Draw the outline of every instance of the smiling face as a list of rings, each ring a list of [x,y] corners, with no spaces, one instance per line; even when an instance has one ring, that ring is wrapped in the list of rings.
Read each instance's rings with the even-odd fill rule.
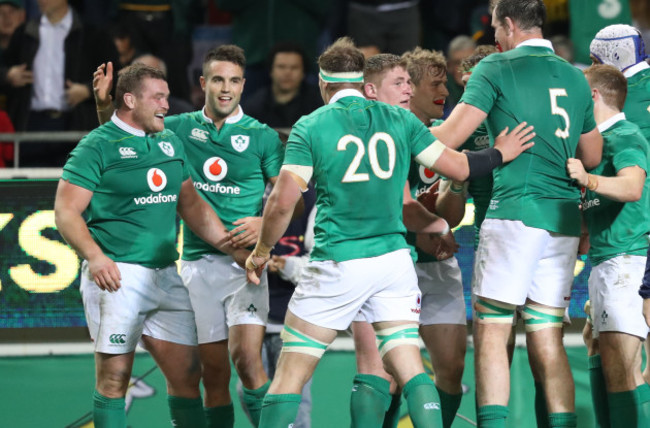
[[[431,69],[431,73],[425,73],[420,80],[418,84],[414,86],[413,97],[411,101],[411,109],[418,117],[425,122],[441,118],[443,114],[445,100],[449,93],[447,89],[447,76],[446,71],[443,67],[442,69]]]
[[[200,81],[201,86],[205,94],[205,104],[207,108],[207,115],[213,120],[218,121],[228,117],[235,113],[240,102],[245,80],[243,76],[244,72],[242,67],[232,62],[226,61],[211,61],[204,69],[204,76],[201,76]]]
[[[408,73],[403,67],[397,66],[384,73],[382,78],[375,86],[375,90],[374,99],[391,105],[398,106],[406,109],[410,109],[410,103],[413,92],[410,77]]]
[[[164,131],[164,117],[169,108],[168,100],[169,94],[168,84],[165,80],[150,78],[146,78],[142,80],[138,93],[130,93],[125,95],[128,99],[127,104],[132,110],[132,118],[134,125],[149,134]]]

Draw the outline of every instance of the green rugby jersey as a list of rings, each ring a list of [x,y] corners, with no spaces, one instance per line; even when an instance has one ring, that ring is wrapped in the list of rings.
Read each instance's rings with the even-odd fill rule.
[[[287,144],[284,165],[313,166],[313,179],[317,195],[317,214],[315,224],[315,243],[311,256],[311,260],[328,260],[341,261],[377,256],[403,248],[408,248],[404,236],[406,230],[402,221],[403,191],[412,157],[420,153],[435,141],[435,137],[410,111],[383,103],[365,99],[359,91],[349,89],[340,91],[331,99],[329,104],[302,118],[294,125]]]
[[[650,215],[647,210],[650,205],[650,178],[646,177],[642,196],[639,201],[625,203],[614,201],[592,191],[586,190],[583,202],[584,215],[590,236],[590,246],[589,255],[593,266],[620,255],[634,255],[645,256],[648,248],[648,234],[650,230]],[[615,176],[617,172],[626,167],[638,166],[647,172],[650,161],[649,155],[650,146],[639,130],[638,126],[626,120],[624,114],[619,114],[599,125],[604,140],[603,157],[601,162],[591,173],[603,176]]]
[[[566,171],[566,160],[575,156],[579,138],[596,127],[593,116],[593,105],[590,88],[582,72],[553,53],[550,41],[539,39],[532,39],[507,52],[490,55],[479,63],[471,77],[461,101],[474,106],[488,113],[486,121],[489,134],[493,140],[506,126],[511,130],[523,121],[535,127],[535,145],[513,161],[494,170],[494,187],[487,214],[488,218],[519,220],[528,226],[572,236],[580,236],[579,191],[570,179]]]
[[[132,128],[114,115],[110,121],[91,132],[83,138],[72,152],[63,170],[62,179],[93,192],[92,200],[86,210],[87,225],[93,238],[108,257],[117,262],[135,263],[151,268],[162,268],[175,262],[178,258],[176,247],[176,222],[178,198],[182,183],[190,176],[182,143],[173,132],[166,130],[156,134],[147,135],[142,131]]]
[[[230,230],[236,227],[232,223],[238,219],[250,216],[259,216],[262,209],[262,201],[267,179],[278,176],[283,156],[283,149],[277,133],[267,126],[244,114],[240,107],[239,113],[227,119],[221,129],[217,129],[202,110],[169,117],[164,120],[166,128],[173,130],[183,142],[195,188],[216,212],[226,228]],[[205,254],[224,254],[202,240],[183,223],[183,260],[196,260]]]
[[[491,174],[484,177],[470,180],[468,190],[469,193],[473,199],[474,207],[475,249],[478,247],[480,228],[486,216],[487,210],[492,196],[493,178]],[[485,124],[481,124],[464,144],[458,150],[478,151],[490,147],[490,138]]]
[[[624,73],[628,82],[628,91],[623,111],[627,120],[639,126],[642,134],[650,142],[650,67],[644,61],[630,68]]]

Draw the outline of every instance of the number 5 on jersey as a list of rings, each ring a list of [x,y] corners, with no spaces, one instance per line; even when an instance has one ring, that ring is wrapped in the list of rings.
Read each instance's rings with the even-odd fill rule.
[[[559,115],[564,119],[566,126],[564,130],[557,128],[555,134],[558,138],[567,139],[569,138],[570,119],[567,111],[563,108],[558,106],[557,101],[557,97],[563,96],[568,97],[566,90],[563,88],[553,88],[549,89],[551,101],[551,110],[553,115]]]
[[[378,132],[373,135],[370,140],[368,146],[368,156],[372,171],[376,177],[386,180],[392,177],[396,158],[395,142],[389,134],[382,132]],[[337,151],[346,151],[349,144],[352,143],[356,146],[357,151],[348,168],[342,180],[343,183],[348,183],[369,181],[369,174],[357,172],[366,151],[363,141],[358,137],[351,135],[345,135],[337,142]],[[386,145],[388,156],[388,169],[384,170],[379,163],[377,151],[377,146],[380,140]]]

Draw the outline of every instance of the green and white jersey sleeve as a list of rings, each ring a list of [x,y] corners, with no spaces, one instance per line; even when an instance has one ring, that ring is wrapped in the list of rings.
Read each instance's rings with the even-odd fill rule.
[[[83,138],[72,152],[63,170],[62,179],[93,192],[93,196],[85,213],[90,233],[105,254],[114,261],[132,263],[152,268],[161,268],[169,265],[179,259],[176,247],[176,230],[177,205],[182,183],[190,176],[182,143],[173,132],[166,130],[158,134],[148,135],[129,126],[114,116],[112,120],[93,131]]]
[[[642,62],[625,71],[628,83],[628,91],[623,111],[627,120],[639,126],[642,134],[650,142],[650,66],[644,62]]]
[[[194,185],[199,193],[214,209],[226,228],[230,230],[236,227],[232,222],[245,217],[261,215],[263,193],[268,179],[278,175],[283,160],[283,147],[278,135],[274,130],[252,118],[243,114],[241,107],[238,114],[227,119],[221,129],[217,129],[209,118],[204,114],[203,110],[170,117],[166,119],[165,125],[179,136],[184,144]],[[187,260],[195,260],[208,253],[222,254],[194,234],[187,226],[183,225],[183,250],[182,259]]]
[[[344,90],[338,92],[328,105],[299,120],[293,128],[287,144],[284,164],[312,167],[317,197],[317,214],[315,228],[315,245],[311,255],[312,260],[327,260],[342,261],[376,256],[407,247],[404,237],[405,228],[402,222],[403,189],[406,181],[411,159],[431,145],[436,140],[428,129],[409,111],[383,103],[367,100],[356,90]]]
[[[636,255],[645,256],[648,248],[648,234],[650,230],[650,214],[648,210],[650,203],[650,178],[646,177],[642,197],[638,201],[625,203],[614,201],[587,189],[583,201],[584,214],[590,236],[590,248],[589,255],[593,266],[620,255]],[[650,146],[647,141],[641,134],[638,127],[624,119],[625,115],[621,114],[599,125],[604,139],[603,157],[601,163],[591,173],[603,176],[614,176],[622,169],[633,166],[638,166],[648,173]]]
[[[495,169],[493,194],[488,209],[487,218],[520,220],[528,226],[572,236],[580,236],[580,220],[578,208],[579,191],[572,183],[566,171],[566,159],[575,156],[580,135],[592,131],[596,126],[593,116],[593,104],[589,87],[582,72],[553,53],[549,42],[541,39],[533,39],[508,52],[490,55],[479,63],[471,77],[461,101],[476,107],[488,114],[486,121],[489,134],[493,140],[505,127],[513,128],[524,121],[535,127],[535,145],[513,161]]]

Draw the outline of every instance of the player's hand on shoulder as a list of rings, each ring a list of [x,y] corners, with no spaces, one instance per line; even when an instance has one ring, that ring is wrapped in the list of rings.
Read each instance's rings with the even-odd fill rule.
[[[229,232],[229,240],[230,244],[237,248],[246,248],[252,246],[257,242],[261,229],[262,221],[262,217],[244,217],[232,223],[237,226]]]
[[[502,130],[495,140],[494,147],[500,151],[502,155],[503,163],[511,161],[534,145],[534,142],[529,141],[537,135],[533,132],[534,126],[527,126],[527,122],[523,122],[518,125],[510,132],[508,127]]]
[[[110,94],[113,84],[113,64],[109,61],[108,63],[99,65],[93,75],[93,91],[97,107],[100,110],[107,108],[113,99]]]
[[[104,254],[100,254],[88,260],[88,269],[94,281],[100,289],[112,292],[117,291],[121,286],[121,274],[116,263]]]
[[[570,158],[567,161],[567,171],[571,179],[576,180],[577,184],[583,187],[587,186],[588,182],[588,174],[585,169],[580,159]]]

